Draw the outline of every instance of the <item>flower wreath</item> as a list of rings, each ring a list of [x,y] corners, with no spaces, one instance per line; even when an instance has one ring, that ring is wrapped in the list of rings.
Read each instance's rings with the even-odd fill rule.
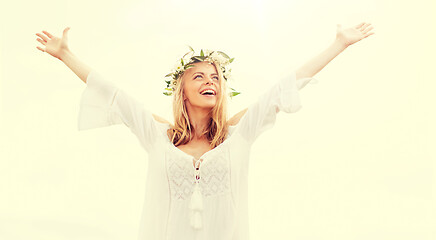
[[[169,80],[165,80],[166,84],[165,92],[162,93],[167,96],[171,96],[175,90],[177,85],[177,80],[189,67],[194,67],[193,63],[204,61],[210,61],[208,62],[218,63],[222,71],[224,79],[227,81],[231,78],[231,70],[229,67],[230,63],[232,63],[234,59],[229,57],[228,55],[223,52],[219,51],[213,51],[205,49],[205,50],[201,49],[200,55],[194,55],[195,53],[194,49],[189,45],[190,51],[183,56],[178,64],[172,69],[171,73],[168,74],[164,77],[169,77],[173,79]],[[241,93],[230,87],[231,91],[229,95],[231,98]]]

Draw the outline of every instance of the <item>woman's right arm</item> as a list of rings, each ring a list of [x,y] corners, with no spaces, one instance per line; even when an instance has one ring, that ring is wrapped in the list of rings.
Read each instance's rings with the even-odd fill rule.
[[[83,130],[107,126],[124,123],[138,138],[141,144],[148,152],[154,150],[153,145],[156,141],[157,137],[162,134],[161,129],[154,121],[154,117],[165,123],[170,123],[148,111],[141,102],[123,91],[110,81],[107,80],[96,71],[93,70],[72,53],[68,47],[67,40],[67,33],[69,29],[68,27],[64,29],[62,38],[59,38],[45,31],[41,31],[46,35],[39,33],[35,34],[41,38],[36,38],[45,48],[37,46],[38,49],[49,54],[65,63],[86,85],[80,101],[78,121],[78,129]]]
[[[65,64],[85,83],[88,76],[92,69],[71,52],[68,46],[67,39],[68,41],[68,33],[69,27],[64,29],[62,38],[57,37],[51,34],[46,31],[42,31],[45,35],[39,33],[35,34],[41,38],[36,38],[41,44],[45,46],[45,49],[38,46],[37,45],[37,49],[41,50],[42,52],[46,52],[52,56],[60,60]]]

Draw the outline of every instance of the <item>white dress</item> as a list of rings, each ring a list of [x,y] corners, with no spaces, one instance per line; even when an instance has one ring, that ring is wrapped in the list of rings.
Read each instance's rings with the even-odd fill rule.
[[[254,141],[260,134],[274,125],[277,112],[282,111],[290,114],[301,109],[299,90],[310,82],[314,83],[318,81],[313,78],[296,79],[295,71],[279,81],[258,98],[258,100],[249,106],[247,111],[236,126],[230,127],[228,136],[224,142],[201,156],[202,162],[197,161],[198,169],[194,168],[193,157],[174,146],[167,136],[166,131],[170,126],[156,121],[144,105],[104,78],[93,69],[87,77],[87,85],[81,97],[78,121],[78,130],[83,130],[119,124],[125,124],[138,139],[149,156],[145,195],[139,230],[139,240],[249,240],[248,198],[248,176],[250,149]]]

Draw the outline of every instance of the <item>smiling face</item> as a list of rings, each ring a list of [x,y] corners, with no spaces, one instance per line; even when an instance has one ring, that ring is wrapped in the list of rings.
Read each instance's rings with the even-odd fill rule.
[[[197,108],[204,108],[209,109],[213,108],[216,104],[218,95],[220,90],[219,85],[219,77],[215,66],[208,62],[198,62],[193,64],[195,66],[187,69],[184,73],[182,77],[184,82],[183,87],[185,104],[188,109],[192,107]],[[211,89],[216,93],[213,95],[205,95],[200,93],[206,89]]]

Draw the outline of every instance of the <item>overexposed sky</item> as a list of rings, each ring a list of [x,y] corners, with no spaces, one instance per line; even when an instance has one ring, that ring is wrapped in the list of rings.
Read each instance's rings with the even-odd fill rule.
[[[232,65],[234,80],[232,86],[243,93],[230,101],[230,116],[246,107],[283,76],[319,54],[334,41],[337,23],[348,28],[362,22],[372,23],[375,34],[349,47],[315,76],[319,84],[308,84],[301,92],[303,109],[293,114],[279,113],[275,126],[258,138],[251,153],[249,188],[250,233],[252,240],[275,239],[350,239],[361,240],[410,239],[435,240],[435,153],[435,78],[433,74],[436,36],[433,24],[436,4],[432,1],[344,0],[320,1],[203,0],[125,1],[43,0],[39,1],[11,1],[0,5],[1,102],[0,199],[0,239],[15,240],[27,239],[86,240],[136,240],[145,187],[148,156],[125,125],[120,125],[78,132],[77,127],[79,101],[85,85],[64,63],[36,49],[40,45],[35,34],[44,30],[58,36],[69,26],[69,47],[84,62],[140,100],[154,113],[172,121],[171,98],[162,94],[165,86],[164,77],[180,57],[189,50],[186,45],[223,51],[236,59]]]

